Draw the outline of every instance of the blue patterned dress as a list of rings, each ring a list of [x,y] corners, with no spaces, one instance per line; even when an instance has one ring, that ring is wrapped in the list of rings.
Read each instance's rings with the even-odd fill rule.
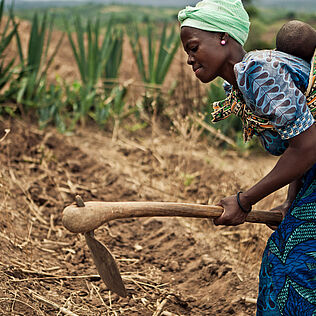
[[[260,274],[259,291],[257,306],[257,316],[280,315],[299,316],[316,315],[316,165],[303,176],[303,184],[301,189],[283,221],[269,239],[263,256]],[[306,103],[306,99],[303,93],[308,84],[310,64],[299,58],[280,52],[268,51],[256,51],[248,53],[240,63],[236,64],[234,68],[239,88],[247,105],[255,115],[268,118],[276,130],[267,130],[257,135],[261,140],[267,151],[274,155],[281,155],[288,146],[288,140],[309,128],[315,122]]]

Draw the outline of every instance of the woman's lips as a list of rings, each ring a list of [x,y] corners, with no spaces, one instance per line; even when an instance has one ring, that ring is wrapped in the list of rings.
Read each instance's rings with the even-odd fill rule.
[[[199,68],[194,69],[194,73],[197,74],[202,67],[197,67]]]

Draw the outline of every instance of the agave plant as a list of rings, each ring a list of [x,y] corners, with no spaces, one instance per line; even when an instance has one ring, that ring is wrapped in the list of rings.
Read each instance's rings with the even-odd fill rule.
[[[102,78],[105,82],[106,83],[112,83],[118,77],[118,73],[121,63],[122,59],[124,34],[122,29],[113,29],[113,35],[112,40],[113,44],[112,49],[109,53],[108,61],[110,61],[105,64],[104,70],[102,74]]]
[[[42,92],[44,92],[45,88],[47,72],[58,50],[62,43],[64,37],[63,33],[52,53],[49,57],[48,51],[50,46],[53,31],[54,17],[52,16],[48,17],[45,13],[41,20],[36,13],[34,15],[32,21],[32,25],[30,33],[30,37],[28,43],[28,47],[26,57],[23,53],[23,51],[19,33],[16,31],[16,37],[21,68],[19,72],[16,80],[11,87],[11,91],[13,90],[16,94],[16,99],[18,103],[22,103],[28,107],[36,106],[38,100]]]
[[[143,82],[155,85],[160,85],[163,83],[172,61],[180,44],[179,36],[176,32],[174,26],[167,35],[167,24],[164,23],[161,34],[159,35],[153,31],[154,27],[150,24],[147,25],[147,53],[140,42],[140,32],[138,26],[135,24],[127,28],[127,32],[135,59]],[[144,58],[147,54],[147,60]]]
[[[97,119],[95,118],[98,122],[107,120],[108,110],[100,105],[100,95],[97,91],[97,86],[101,78],[105,81],[105,77],[110,78],[117,76],[119,66],[121,62],[122,53],[123,33],[114,27],[111,20],[105,28],[102,39],[102,26],[98,18],[94,21],[89,19],[85,26],[82,18],[77,16],[74,21],[74,36],[70,25],[66,19],[65,23],[70,44],[80,73],[81,83],[79,90],[80,98],[76,103],[74,109],[79,120],[84,124],[85,117],[95,111]]]
[[[85,28],[81,17],[77,16],[74,21],[76,44],[71,31],[70,25],[66,19],[65,23],[69,39],[77,65],[79,70],[82,83],[87,86],[94,87],[98,82],[106,66],[110,72],[110,66],[107,64],[116,45],[120,46],[116,41],[117,37],[122,37],[122,35],[114,30],[111,21],[110,21],[105,29],[103,41],[101,37],[101,29],[100,18],[93,21],[89,19]],[[119,63],[120,58],[114,62]],[[85,38],[87,41],[87,45],[85,45]]]
[[[14,57],[8,61],[5,61],[5,51],[10,44],[17,30],[17,26],[14,22],[13,11],[13,6],[10,10],[10,15],[5,22],[3,17],[4,9],[4,5],[5,1],[1,0],[0,5],[0,26],[3,31],[0,34],[0,89],[2,89],[10,79],[12,74],[12,70],[15,59]],[[1,26],[4,24],[4,27]]]
[[[144,46],[141,42],[140,31],[137,25],[135,24],[127,28],[127,32],[137,66],[140,74],[145,85],[146,90],[142,100],[142,106],[144,111],[151,116],[158,117],[162,113],[167,102],[164,98],[161,92],[161,88],[180,43],[179,35],[175,32],[175,27],[171,27],[170,33],[167,31],[168,25],[164,23],[161,34],[155,33],[152,24],[147,25],[146,35],[147,45]],[[147,52],[145,48],[147,46]]]

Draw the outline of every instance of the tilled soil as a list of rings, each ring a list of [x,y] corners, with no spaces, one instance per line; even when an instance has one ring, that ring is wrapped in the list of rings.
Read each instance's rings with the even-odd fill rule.
[[[265,156],[238,156],[235,152],[217,150],[205,141],[197,141],[193,135],[182,136],[173,132],[160,131],[156,133],[130,135],[122,129],[117,140],[113,141],[112,136],[91,127],[82,128],[69,136],[58,134],[55,129],[39,130],[32,124],[24,121],[13,120],[2,122],[1,131],[8,127],[12,131],[0,144],[0,161],[2,166],[0,176],[1,211],[0,222],[0,315],[127,315],[255,315],[255,303],[261,254],[271,230],[263,224],[245,224],[235,227],[215,227],[211,220],[173,217],[163,218],[158,217],[117,220],[107,223],[95,231],[97,238],[107,245],[117,260],[127,291],[127,298],[121,298],[109,291],[98,276],[83,236],[70,233],[62,225],[62,209],[73,202],[76,194],[80,194],[85,201],[164,201],[215,204],[221,198],[247,188],[270,170],[276,159]],[[280,191],[256,205],[256,209],[269,209],[283,199],[284,192]]]

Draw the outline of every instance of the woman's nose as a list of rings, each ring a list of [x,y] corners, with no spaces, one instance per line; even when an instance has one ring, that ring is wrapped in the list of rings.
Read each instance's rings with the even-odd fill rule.
[[[190,55],[188,55],[187,62],[188,65],[192,65],[194,61],[194,58]]]

